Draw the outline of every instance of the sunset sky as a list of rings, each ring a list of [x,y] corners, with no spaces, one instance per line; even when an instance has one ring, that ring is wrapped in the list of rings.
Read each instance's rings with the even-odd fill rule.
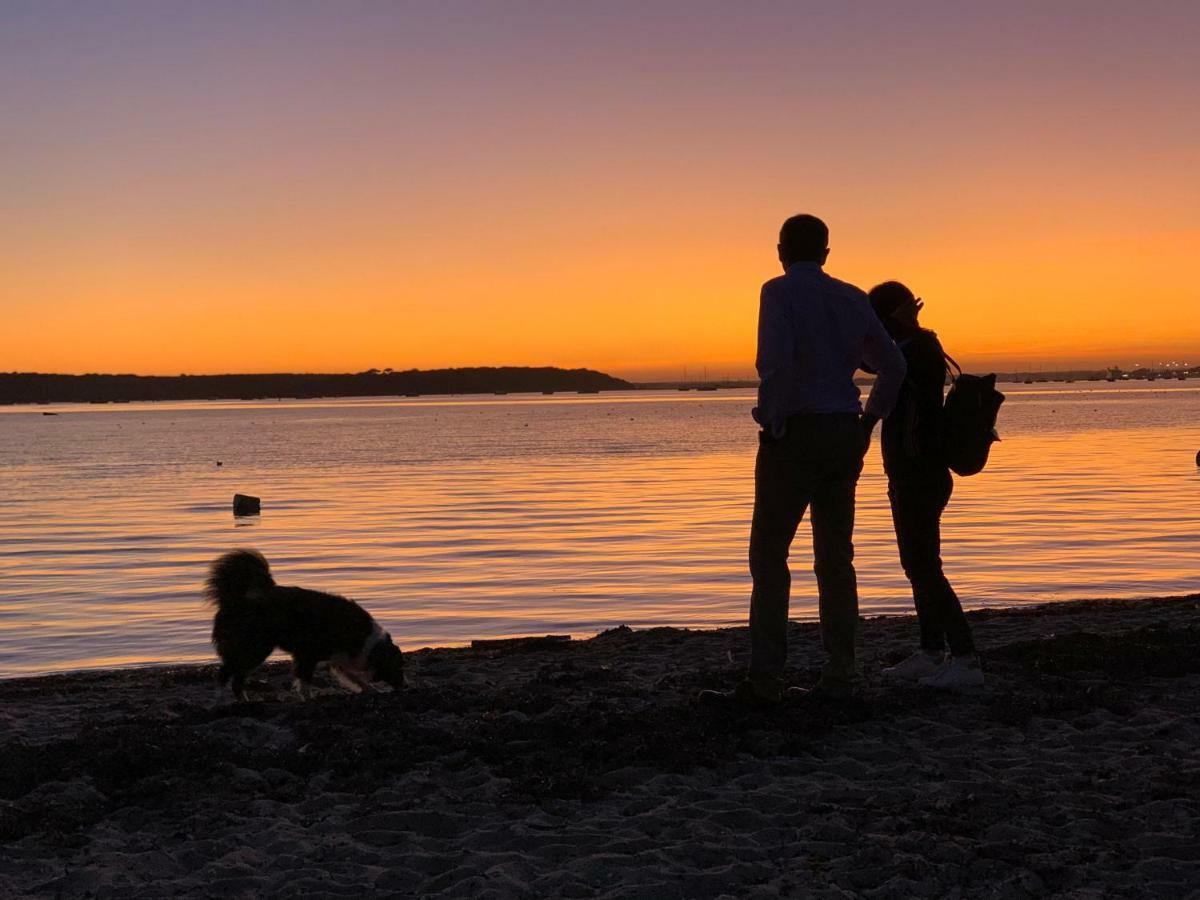
[[[902,279],[926,300],[926,322],[967,365],[1017,368],[1200,359],[1200,3],[1189,2],[803,3],[600,2],[76,3],[0,1],[0,370],[137,373],[311,371],[511,364],[587,366],[637,378],[751,373],[759,283],[778,273],[774,247],[779,222],[796,211],[816,212],[832,227],[830,272],[865,288],[884,279]]]

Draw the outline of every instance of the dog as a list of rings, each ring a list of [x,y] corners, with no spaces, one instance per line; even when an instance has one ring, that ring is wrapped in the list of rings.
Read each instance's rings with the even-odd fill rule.
[[[222,662],[217,677],[222,688],[231,681],[234,698],[245,701],[245,677],[278,647],[291,654],[293,661],[293,686],[303,698],[310,694],[316,664],[326,660],[332,673],[345,688],[356,692],[377,690],[371,682],[379,681],[398,689],[404,685],[403,656],[387,633],[364,608],[342,596],[275,584],[267,560],[255,550],[235,550],[220,556],[212,565],[204,588],[207,601],[216,607],[211,640]]]

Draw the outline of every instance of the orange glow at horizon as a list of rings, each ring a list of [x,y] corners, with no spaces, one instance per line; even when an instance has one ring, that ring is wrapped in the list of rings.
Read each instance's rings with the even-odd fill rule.
[[[899,278],[927,301],[923,321],[964,364],[1012,370],[1200,359],[1200,290],[1193,275],[1200,207],[1197,61],[1189,48],[1200,36],[1200,13],[1184,5],[1096,24],[1045,12],[918,14],[928,20],[904,47],[891,40],[888,6],[880,4],[875,25],[826,10],[805,21],[707,9],[685,22],[658,10],[634,29],[615,12],[516,11],[529,34],[430,10],[377,12],[335,27],[319,10],[276,21],[269,12],[227,10],[222,24],[95,10],[84,24],[12,17],[13,45],[0,58],[0,99],[12,102],[0,224],[0,368],[19,371],[166,374],[505,365],[583,366],[634,378],[752,375],[758,284],[778,273],[773,242],[781,219],[800,210],[823,216],[832,228],[829,273],[862,286]],[[772,86],[816,78],[810,94],[782,100]],[[1122,47],[1122,69],[1108,66],[1112,47]],[[69,56],[75,81],[53,67]],[[799,40],[809,53],[778,54]]]

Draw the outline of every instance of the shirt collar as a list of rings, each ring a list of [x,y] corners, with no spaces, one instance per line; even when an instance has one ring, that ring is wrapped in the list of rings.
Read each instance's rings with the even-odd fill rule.
[[[787,266],[786,272],[801,271],[822,271],[822,264],[815,261],[797,261]]]

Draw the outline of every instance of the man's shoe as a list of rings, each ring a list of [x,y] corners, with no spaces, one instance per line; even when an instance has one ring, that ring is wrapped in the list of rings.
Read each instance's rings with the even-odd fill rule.
[[[862,693],[864,682],[858,663],[852,659],[831,658],[823,666],[821,676],[811,692],[813,699],[840,701],[856,698]]]
[[[822,677],[811,690],[810,695],[814,700],[829,701],[847,701],[857,699],[862,693],[862,679],[835,679]]]
[[[704,690],[700,692],[697,698],[700,703],[707,705],[733,705],[756,709],[770,708],[792,700],[808,693],[805,689],[797,687],[784,688],[776,685],[765,685],[745,678],[731,691]]]
[[[965,691],[981,688],[984,684],[984,676],[978,658],[975,654],[964,656],[951,657],[939,667],[936,672],[920,679],[918,683],[922,686],[954,691]]]
[[[882,669],[881,674],[886,678],[898,680],[915,681],[931,676],[937,671],[944,659],[944,654],[919,650],[896,665]]]

